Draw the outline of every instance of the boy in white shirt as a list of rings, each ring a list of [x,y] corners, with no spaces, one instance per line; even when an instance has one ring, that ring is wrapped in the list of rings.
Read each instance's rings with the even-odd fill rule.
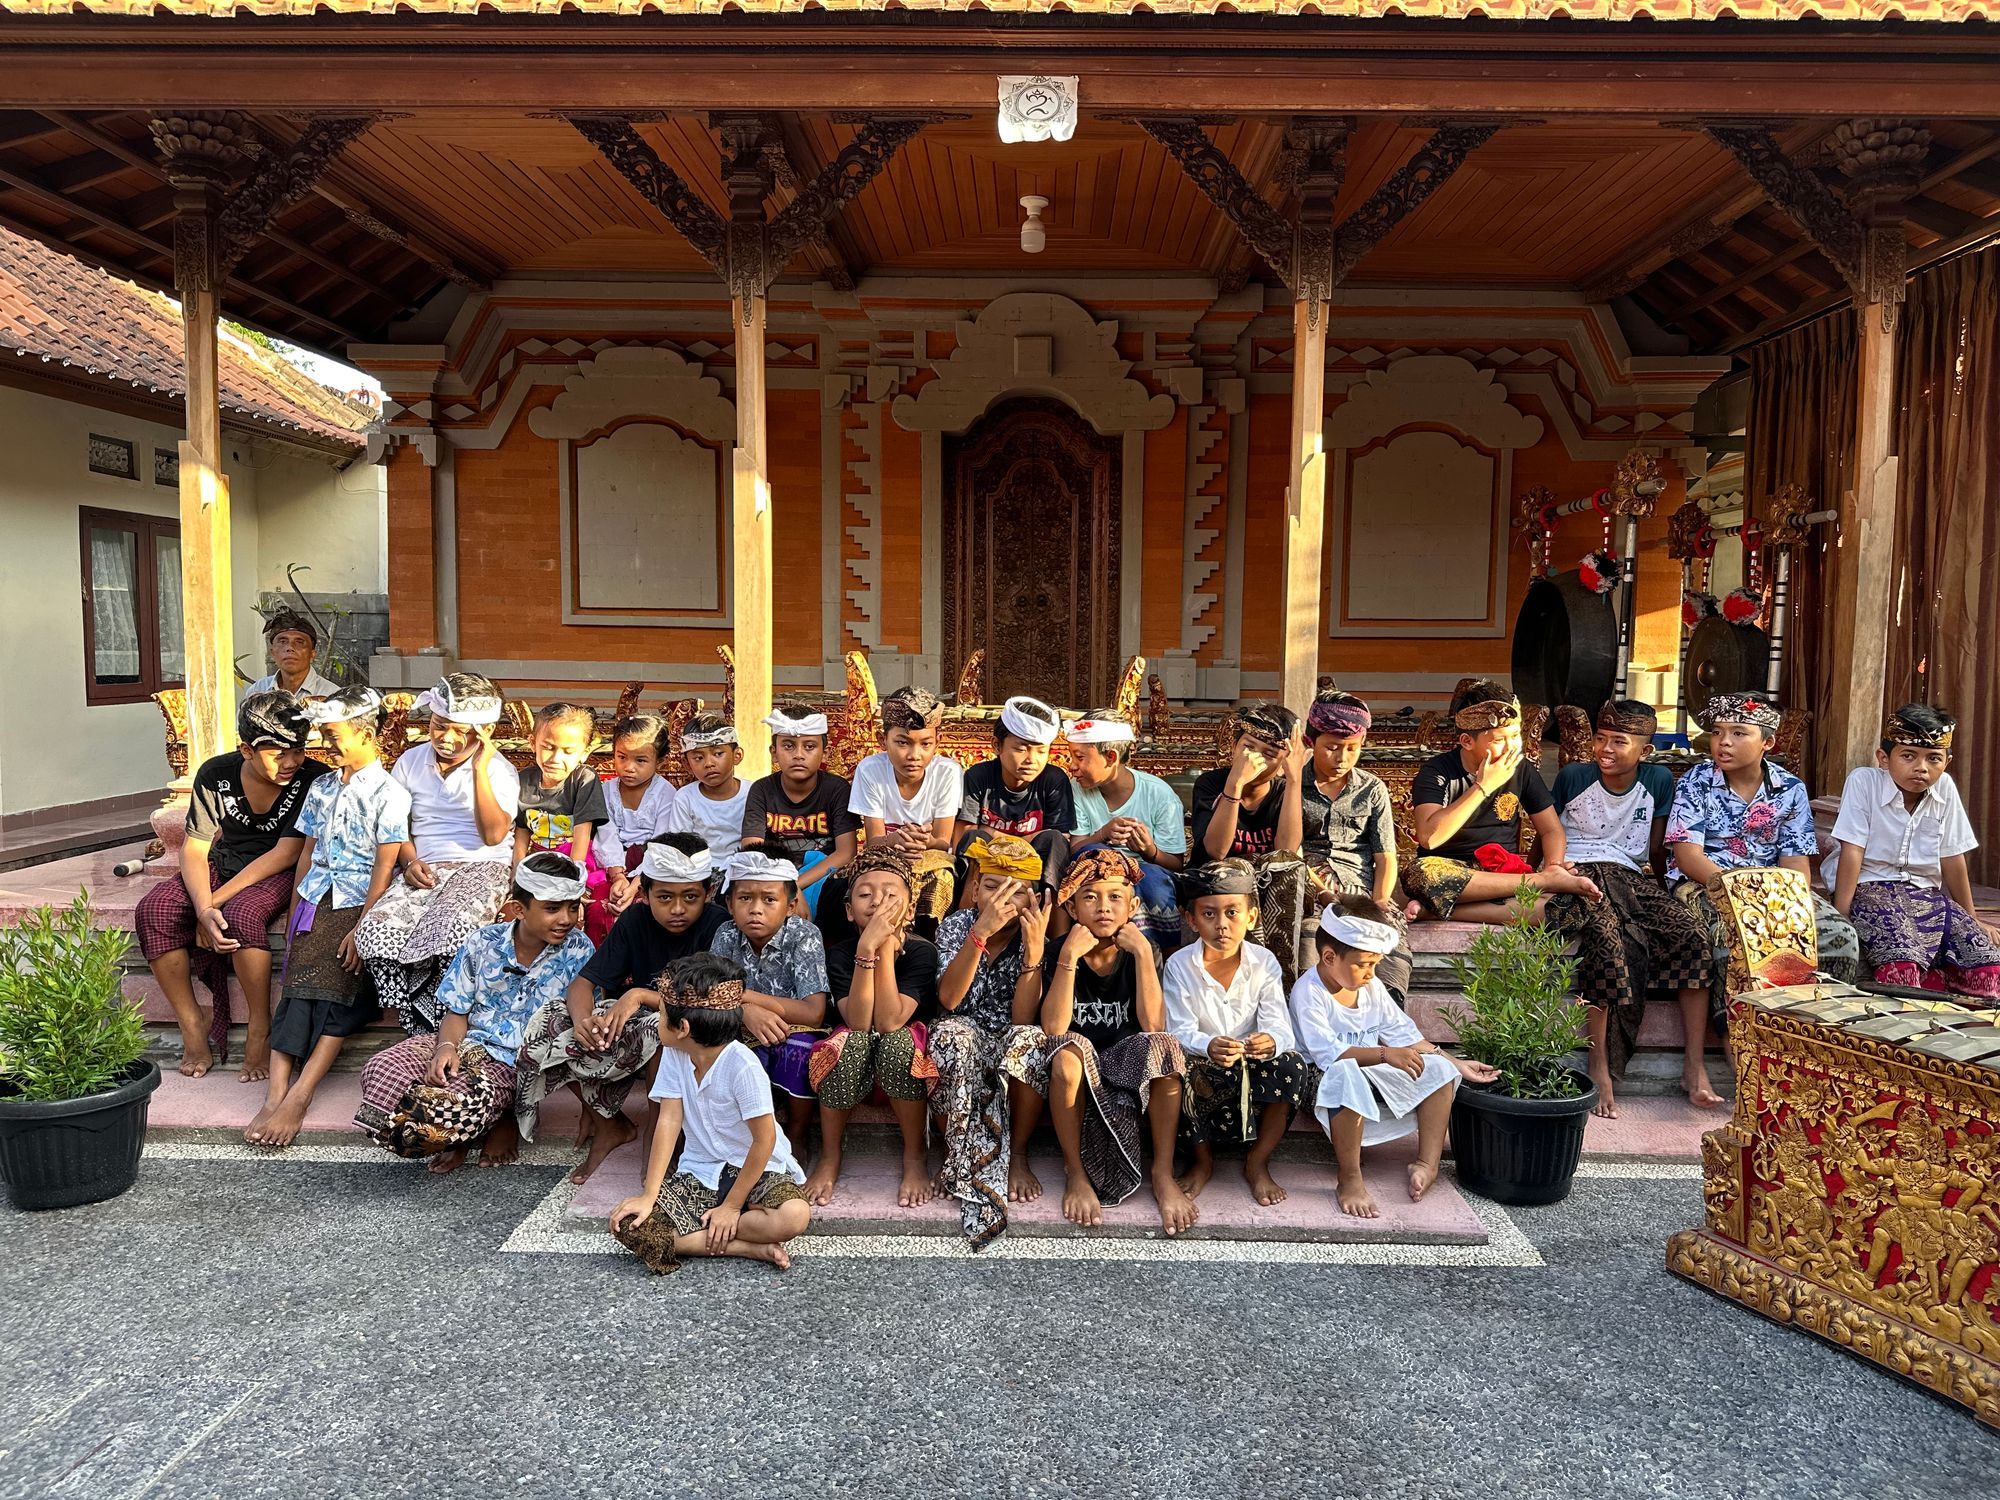
[[[1169,1027],[1186,1056],[1184,1137],[1192,1152],[1192,1166],[1179,1185],[1190,1198],[1199,1194],[1213,1175],[1212,1141],[1239,1140],[1249,1144],[1242,1171],[1258,1204],[1271,1207],[1288,1195],[1269,1173],[1270,1159],[1296,1111],[1312,1095],[1317,1081],[1313,1067],[1296,1049],[1278,960],[1268,949],[1245,940],[1257,919],[1255,869],[1243,859],[1227,858],[1200,866],[1182,878],[1182,905],[1190,914],[1198,939],[1167,959],[1161,983]]]
[[[736,1039],[743,1022],[741,967],[715,954],[699,954],[677,961],[661,976],[660,1065],[650,1094],[660,1107],[641,1191],[621,1202],[610,1217],[611,1232],[652,1270],[664,1274],[677,1270],[682,1256],[729,1255],[765,1260],[782,1270],[791,1264],[785,1245],[808,1227],[812,1214],[802,1191],[805,1175],[774,1112],[770,1082],[754,1055]],[[669,1166],[684,1134],[678,1172],[669,1177]]]
[[[862,820],[865,845],[876,848],[881,839],[908,862],[916,878],[914,931],[926,938],[934,938],[939,920],[951,910],[956,887],[952,854],[956,821],[963,801],[963,774],[957,762],[938,754],[943,705],[935,695],[924,688],[906,687],[889,694],[880,704],[880,749],[856,765],[848,808]]]
[[[1338,1173],[1337,1196],[1343,1214],[1365,1218],[1379,1217],[1379,1210],[1361,1177],[1361,1146],[1418,1133],[1418,1160],[1408,1166],[1409,1198],[1418,1202],[1437,1178],[1452,1098],[1460,1078],[1489,1083],[1499,1076],[1489,1065],[1447,1056],[1428,1041],[1375,975],[1376,966],[1401,938],[1386,912],[1368,897],[1344,893],[1323,909],[1316,938],[1319,962],[1295,984],[1289,1001],[1301,1047],[1321,1073],[1314,1113],[1334,1146]]]
[[[1950,714],[1928,705],[1905,704],[1887,719],[1873,767],[1857,767],[1847,779],[1833,836],[1835,846],[1821,867],[1835,907],[1853,923],[1876,982],[1945,991],[1986,1000],[2000,1000],[2000,946],[1975,916],[1965,855],[1978,846],[1948,768],[1956,722]]]
[[[748,787],[736,773],[743,756],[735,727],[719,712],[694,715],[681,733],[682,761],[690,780],[678,791],[667,817],[667,831],[701,836],[718,866],[739,851]]]

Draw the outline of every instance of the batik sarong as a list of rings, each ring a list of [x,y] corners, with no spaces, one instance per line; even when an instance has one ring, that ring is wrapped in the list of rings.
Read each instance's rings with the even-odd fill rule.
[[[452,958],[474,931],[494,920],[511,886],[511,868],[506,861],[481,861],[433,867],[439,883],[426,891],[410,886],[399,871],[382,898],[356,928],[356,945],[375,983],[381,1007],[398,1011],[405,1030],[414,1036],[435,1032],[440,1020],[435,1001],[436,988]]]
[[[551,1000],[531,1017],[516,1056],[516,1094],[513,1107],[523,1140],[534,1141],[539,1108],[547,1096],[572,1085],[588,1110],[607,1120],[621,1113],[635,1081],[640,1082],[659,1049],[657,1012],[641,1007],[602,1052],[588,1050],[579,1042],[566,1000]],[[603,1015],[616,1005],[615,997],[603,997],[596,1006],[596,1014]]]
[[[1072,1033],[1050,1037],[1038,1028],[1024,1027],[1009,1046],[1004,1065],[1008,1075],[1048,1097],[1054,1059],[1060,1051],[1071,1051],[1081,1063],[1083,1075],[1079,1153],[1088,1180],[1103,1202],[1117,1204],[1130,1197],[1145,1179],[1142,1161],[1142,1123],[1154,1080],[1185,1075],[1186,1063],[1178,1040],[1166,1033],[1143,1033],[1125,1037],[1101,1054],[1087,1038]]]
[[[309,1056],[326,1037],[345,1039],[372,1023],[381,1015],[365,973],[350,971],[339,959],[340,942],[353,931],[361,915],[360,906],[336,909],[331,891],[317,903],[299,902],[287,935],[282,994],[273,1017],[271,1043],[274,1050],[301,1062]]]
[[[207,988],[213,998],[209,1043],[216,1065],[227,1061],[231,1009],[228,984],[234,970],[231,955],[200,947],[194,903],[178,873],[159,882],[137,902],[132,923],[143,957],[149,962],[180,948],[188,951],[191,979]],[[231,897],[220,906],[231,937],[244,949],[269,951],[268,927],[283,916],[291,897],[294,870],[278,871]],[[224,884],[211,860],[211,890]]]
[[[1600,887],[1604,899],[1594,902],[1568,894],[1551,897],[1546,912],[1550,925],[1573,935],[1579,944],[1577,986],[1582,1000],[1606,1011],[1606,1058],[1612,1074],[1620,1077],[1635,1046],[1648,992],[1710,988],[1713,968],[1709,937],[1689,908],[1674,899],[1654,878],[1618,863],[1593,862],[1579,868]]]
[[[1858,884],[1849,911],[1867,961],[1877,982],[1969,996],[1991,1001],[2000,999],[2000,946],[1976,917],[1959,906],[1941,888],[1899,881]]]
[[[931,1026],[927,1050],[939,1076],[931,1097],[931,1111],[941,1119],[945,1156],[939,1184],[960,1203],[963,1230],[974,1251],[983,1248],[1006,1229],[1010,1118],[1004,1066],[1015,1033],[1029,1033],[1026,1045],[1032,1045],[1033,1028],[1012,1028],[997,1032],[988,1032],[961,1018],[948,1017]]]
[[[1288,1128],[1295,1112],[1315,1098],[1319,1083],[1319,1070],[1301,1053],[1286,1050],[1266,1059],[1245,1058],[1225,1069],[1204,1056],[1188,1058],[1180,1135],[1188,1144],[1250,1142],[1257,1139],[1259,1116],[1264,1105],[1281,1104],[1288,1106],[1284,1128]]]
[[[678,1238],[703,1230],[702,1216],[720,1204],[734,1180],[734,1173],[724,1173],[715,1189],[708,1188],[690,1173],[676,1173],[666,1180],[650,1215],[627,1227],[614,1230],[614,1236],[656,1274],[669,1274],[680,1269],[681,1261],[674,1248]],[[775,1209],[787,1202],[804,1199],[803,1190],[782,1172],[766,1171],[746,1199],[746,1208]]]
[[[1415,1112],[1422,1102],[1440,1089],[1451,1088],[1460,1076],[1456,1067],[1439,1052],[1422,1053],[1423,1070],[1416,1079],[1394,1064],[1382,1063],[1364,1066],[1350,1057],[1339,1060],[1322,1074],[1314,1098],[1314,1115],[1324,1130],[1338,1110],[1351,1110],[1363,1119],[1362,1145],[1371,1145],[1405,1136],[1417,1130]]]
[[[1248,859],[1256,874],[1258,920],[1248,939],[1265,947],[1278,959],[1287,994],[1301,971],[1301,943],[1306,914],[1311,908],[1312,880],[1304,859],[1290,851],[1278,851]]]
[[[1803,960],[1835,980],[1850,983],[1859,977],[1860,945],[1854,928],[1828,901],[1812,893],[1805,875],[1781,869],[1746,869],[1721,872],[1712,891],[1684,879],[1673,893],[1690,906],[1711,938],[1710,1022],[1720,1035],[1727,1029],[1727,998],[1751,989],[1755,972],[1765,963],[1787,954]],[[1719,906],[1715,891],[1724,893]]]
[[[418,1035],[371,1055],[363,1067],[361,1081],[362,1100],[354,1120],[371,1139],[402,1157],[422,1158],[472,1144],[486,1135],[511,1106],[515,1088],[515,1069],[492,1058],[476,1042],[462,1045],[460,1070],[440,1086],[426,1082],[437,1038]]]
[[[1456,906],[1473,875],[1480,872],[1472,865],[1442,856],[1420,853],[1401,870],[1401,878],[1406,892],[1432,916],[1440,920],[1451,920]]]
[[[840,1026],[811,1050],[807,1077],[823,1108],[849,1112],[869,1098],[877,1087],[890,1099],[924,1099],[938,1080],[938,1070],[928,1054],[928,1031],[923,1023],[915,1023],[887,1032],[862,1032]]]

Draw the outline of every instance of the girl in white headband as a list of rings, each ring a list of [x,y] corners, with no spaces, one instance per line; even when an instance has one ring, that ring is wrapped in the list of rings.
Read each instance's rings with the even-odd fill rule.
[[[1290,1006],[1299,1044],[1323,1074],[1314,1111],[1334,1147],[1338,1172],[1337,1195],[1342,1212],[1364,1219],[1380,1215],[1361,1170],[1362,1146],[1418,1133],[1418,1159],[1408,1167],[1408,1197],[1419,1201],[1437,1177],[1452,1097],[1460,1078],[1489,1083],[1499,1075],[1488,1065],[1452,1057],[1439,1051],[1395,1003],[1374,970],[1401,938],[1385,910],[1367,897],[1345,893],[1323,909],[1316,938],[1320,960],[1293,985]]]

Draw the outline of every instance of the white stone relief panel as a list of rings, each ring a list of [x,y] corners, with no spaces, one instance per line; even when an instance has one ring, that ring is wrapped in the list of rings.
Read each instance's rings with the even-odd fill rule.
[[[1496,461],[1447,432],[1412,430],[1354,460],[1346,513],[1347,538],[1342,579],[1346,622],[1421,620],[1485,621],[1489,613],[1489,574],[1493,540]]]
[[[576,560],[576,605],[579,610],[720,610],[722,606],[722,503],[716,450],[663,424],[635,420],[574,451],[575,476],[571,518]]]

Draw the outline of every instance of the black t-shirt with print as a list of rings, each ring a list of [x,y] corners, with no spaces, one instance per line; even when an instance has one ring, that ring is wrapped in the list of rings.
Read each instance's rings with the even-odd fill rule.
[[[1080,958],[1076,964],[1073,1010],[1069,1031],[1088,1039],[1101,1055],[1118,1042],[1141,1031],[1136,1011],[1137,969],[1135,955],[1121,950],[1110,972],[1100,975]],[[1055,978],[1059,952],[1053,945],[1044,963],[1044,995]]]
[[[1497,793],[1487,796],[1455,835],[1438,847],[1419,851],[1475,865],[1476,850],[1493,843],[1512,853],[1520,853],[1518,817],[1524,812],[1530,816],[1553,806],[1552,796],[1536,768],[1524,759],[1512,780]],[[1453,748],[1426,761],[1415,778],[1412,791],[1413,806],[1449,806],[1475,784],[1478,773],[1466,770],[1461,752]]]
[[[297,836],[296,822],[312,782],[333,768],[307,758],[292,781],[280,787],[273,805],[262,815],[252,809],[244,788],[243,755],[232,751],[212,757],[199,767],[192,781],[185,833],[190,838],[209,842],[211,869],[225,883],[275,847],[283,839]]]
[[[809,854],[831,855],[839,835],[860,830],[861,821],[848,807],[852,787],[844,778],[822,771],[804,802],[791,801],[779,773],[772,773],[753,782],[746,796],[742,829],[743,842],[761,841],[760,847],[771,856],[796,861]]]
[[[544,787],[540,768],[532,764],[520,772],[516,828],[528,830],[533,847],[568,852],[577,823],[590,823],[594,828],[604,826],[610,815],[599,776],[586,765],[580,766],[555,788]]]
[[[642,893],[617,919],[601,944],[579,973],[614,999],[635,986],[651,987],[662,970],[679,959],[707,952],[716,933],[730,921],[727,912],[712,902],[704,904],[693,925],[681,934],[670,933],[656,921]]]
[[[1254,858],[1271,853],[1276,847],[1277,830],[1287,779],[1281,775],[1270,781],[1258,806],[1239,805],[1235,839],[1225,857]],[[1207,829],[1215,814],[1231,768],[1218,766],[1197,777],[1192,794],[1193,816],[1189,860],[1191,866],[1213,862],[1205,843]],[[1302,847],[1324,846],[1327,805],[1324,799],[1301,798]]]
[[[912,1021],[932,1022],[938,1014],[937,987],[940,969],[938,949],[929,941],[912,933],[906,936],[894,960],[897,992],[917,1002]],[[839,1002],[852,992],[858,940],[849,940],[826,949],[825,958],[829,989],[825,1024],[831,1027],[843,1024],[838,1009]]]
[[[964,773],[962,804],[957,818],[964,823],[1026,838],[1050,829],[1074,833],[1076,822],[1071,785],[1068,776],[1055,766],[1046,766],[1028,786],[1017,792],[1005,787],[997,760],[979,762]]]

